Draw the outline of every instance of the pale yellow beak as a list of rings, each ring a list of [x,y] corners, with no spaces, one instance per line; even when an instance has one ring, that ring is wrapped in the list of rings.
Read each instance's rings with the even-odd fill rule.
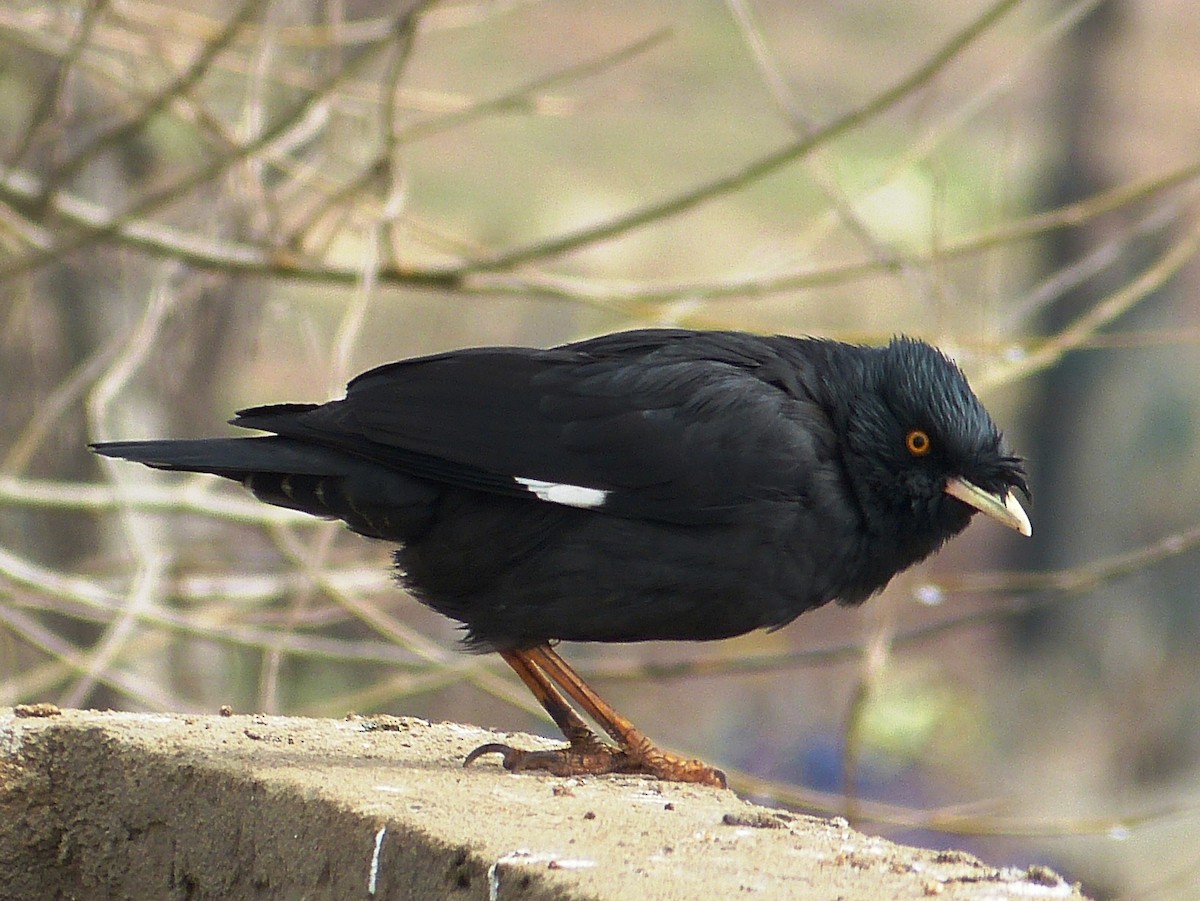
[[[1032,534],[1032,526],[1028,517],[1012,490],[1003,496],[987,492],[967,480],[958,477],[954,477],[947,480],[944,491],[993,519],[1027,537]]]

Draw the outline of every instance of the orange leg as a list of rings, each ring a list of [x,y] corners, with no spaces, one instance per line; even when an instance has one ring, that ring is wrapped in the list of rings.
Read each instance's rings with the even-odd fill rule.
[[[502,754],[504,767],[510,771],[543,770],[559,775],[618,773],[651,775],[664,780],[688,782],[725,787],[725,775],[700,761],[682,758],[659,749],[648,737],[595,693],[548,644],[521,651],[504,651],[500,654],[527,686],[563,732],[569,747],[553,751],[526,751],[495,743],[485,744],[469,753],[464,765],[469,764],[484,753]],[[616,747],[601,743],[559,691],[556,685],[568,695],[613,738]]]

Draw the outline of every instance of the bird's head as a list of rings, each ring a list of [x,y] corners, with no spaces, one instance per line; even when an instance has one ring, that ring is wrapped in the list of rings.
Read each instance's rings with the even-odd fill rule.
[[[1028,537],[1032,526],[1016,495],[1029,496],[1022,460],[1005,451],[1001,434],[958,367],[940,351],[921,341],[902,337],[869,353],[863,391],[847,414],[848,468],[874,531],[887,533],[905,549],[900,552],[915,563],[965,527],[978,511]]]

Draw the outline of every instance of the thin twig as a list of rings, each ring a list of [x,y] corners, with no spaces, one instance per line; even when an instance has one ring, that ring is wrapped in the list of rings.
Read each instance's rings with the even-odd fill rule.
[[[228,170],[235,164],[263,151],[282,138],[298,123],[303,123],[310,112],[327,101],[334,90],[355,71],[364,67],[389,44],[383,42],[370,52],[365,50],[353,58],[344,69],[326,78],[317,90],[297,102],[257,137],[227,154],[219,157],[170,184],[139,199],[118,213],[103,211],[77,233],[45,248],[41,248],[0,268],[0,281],[36,269],[90,245],[123,233],[148,214],[174,203]],[[407,29],[407,17],[402,17],[396,22],[398,31]],[[15,173],[0,173],[5,184],[12,181]],[[261,249],[252,255],[259,262],[267,255]],[[52,208],[61,207],[61,201],[56,198],[48,205]],[[190,235],[189,240],[205,242]]]
[[[535,78],[491,98],[476,101],[461,109],[414,123],[396,131],[396,140],[400,143],[411,143],[435,136],[494,114],[537,111],[545,106],[536,99],[541,92],[562,85],[576,83],[584,79],[609,70],[657,47],[672,36],[672,29],[662,28],[626,45],[592,59],[569,65]]]
[[[77,673],[88,673],[90,662],[88,658],[60,636],[33,617],[15,609],[0,604],[0,622],[19,635],[30,645],[53,657],[59,662]],[[152,680],[141,678],[131,673],[109,669],[95,673],[98,681],[126,695],[140,706],[150,706],[157,709],[179,711],[188,709],[189,705],[180,698],[164,690]]]
[[[1150,296],[1192,260],[1200,249],[1200,217],[1190,229],[1138,277],[1087,309],[1058,333],[1023,357],[998,363],[976,378],[976,384],[982,389],[1015,381],[1052,366],[1066,354],[1074,350],[1108,325]]]
[[[1135,813],[1058,818],[1010,816],[994,811],[964,813],[957,806],[925,810],[860,799],[856,811],[858,821],[934,831],[946,834],[1040,837],[1096,835],[1114,837],[1126,837],[1140,829],[1160,824],[1164,821],[1200,811],[1200,800],[1192,798],[1169,801]],[[845,810],[842,796],[759,778],[723,765],[732,787],[737,791],[801,810],[836,815]]]
[[[1023,0],[999,0],[936,51],[917,69],[891,87],[876,94],[869,101],[806,135],[730,174],[717,178],[672,197],[617,216],[603,222],[476,260],[465,267],[467,272],[475,273],[502,270],[535,260],[558,255],[622,235],[653,222],[659,222],[687,211],[702,203],[742,189],[867,122],[895,105],[925,84],[983,35],[1001,18],[1020,4]]]
[[[54,76],[46,82],[40,98],[33,110],[20,142],[8,156],[9,165],[18,165],[30,148],[39,130],[59,106],[68,82],[68,77],[89,46],[96,26],[109,4],[109,0],[90,0],[78,22],[78,26],[56,66]]]
[[[86,483],[19,478],[0,475],[0,504],[16,505],[53,510],[108,512],[126,508],[149,512],[170,512],[206,516],[225,521],[262,525],[317,526],[323,521],[297,511],[265,505],[258,501],[212,490],[216,483],[212,477],[190,478],[182,483],[174,479],[171,484],[134,484],[117,487]]]
[[[216,58],[226,50],[238,33],[261,9],[261,4],[254,0],[244,0],[214,39],[204,43],[192,64],[176,79],[151,96],[124,121],[100,133],[78,150],[70,159],[55,167],[45,181],[41,197],[35,202],[42,209],[61,185],[70,181],[80,170],[106,150],[120,144],[144,128],[149,121],[177,98],[187,94],[205,77]]]
[[[63,694],[63,703],[76,708],[83,704],[97,683],[107,673],[135,635],[135,630],[142,613],[160,606],[165,572],[170,558],[163,544],[161,533],[141,514],[124,509],[120,517],[137,562],[132,588],[120,607],[120,612],[86,656],[86,663],[74,685]],[[128,334],[124,350],[94,386],[86,401],[92,434],[105,438],[109,432],[109,419],[112,407],[144,363],[154,344],[154,339],[174,305],[175,295],[172,283],[177,264],[162,265],[158,285],[140,320]]]

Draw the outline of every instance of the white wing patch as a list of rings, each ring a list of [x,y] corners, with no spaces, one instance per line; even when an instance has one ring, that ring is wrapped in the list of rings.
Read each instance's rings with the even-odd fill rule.
[[[605,490],[522,477],[514,477],[515,481],[544,501],[580,508],[598,508],[604,504],[609,492]]]

